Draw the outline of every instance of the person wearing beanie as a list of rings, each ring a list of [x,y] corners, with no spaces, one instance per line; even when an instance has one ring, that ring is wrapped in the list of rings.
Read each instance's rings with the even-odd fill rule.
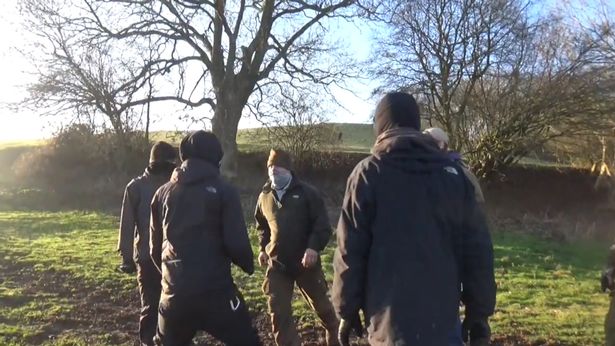
[[[460,167],[443,152],[429,135],[421,133],[419,106],[410,94],[396,92],[385,95],[376,108],[374,126],[377,137],[370,156],[359,163],[349,177],[337,230],[337,246],[333,260],[334,274],[332,294],[333,305],[341,319],[338,336],[341,345],[349,345],[349,336],[354,330],[361,336],[363,328],[360,316],[361,310],[368,325],[368,341],[372,345],[449,345],[449,338],[458,320],[459,300],[464,301],[466,312],[461,334],[473,345],[486,344],[491,336],[487,318],[494,313],[496,291],[493,262],[493,248],[486,221],[479,211],[470,182],[465,178]]]
[[[260,345],[258,334],[252,326],[250,314],[241,293],[235,285],[231,272],[231,263],[250,275],[254,272],[253,253],[249,240],[238,191],[221,177],[219,168],[223,155],[222,147],[216,136],[212,132],[198,131],[185,137],[180,144],[181,166],[174,171],[169,182],[157,191],[151,203],[150,252],[153,263],[162,275],[162,292],[159,306],[158,327],[154,341],[156,345],[169,346],[191,345],[197,331],[203,330],[227,345],[248,346]]]
[[[463,159],[460,153],[455,151],[449,150],[449,136],[445,131],[437,127],[433,127],[426,130],[423,132],[431,136],[441,150],[447,154],[451,160],[459,164],[465,175],[469,180],[473,186],[476,200],[480,208],[484,210],[485,198],[478,179],[463,160]]]
[[[323,271],[319,254],[328,244],[332,231],[323,199],[315,188],[299,179],[293,174],[291,156],[283,150],[272,149],[267,162],[267,167],[269,178],[258,198],[255,213],[255,218],[260,241],[259,265],[267,267],[263,290],[268,299],[268,305],[271,318],[274,339],[278,346],[300,346],[301,342],[295,326],[292,311],[292,300],[295,283],[309,304],[316,313],[326,331],[326,342],[327,346],[338,345],[337,332],[339,322],[328,296],[328,286]]]
[[[157,311],[161,288],[161,277],[152,262],[149,253],[150,204],[154,194],[159,187],[168,181],[174,168],[176,167],[177,151],[172,145],[162,141],[154,144],[151,149],[149,164],[142,175],[134,179],[126,186],[123,201],[121,212],[118,247],[122,260],[119,270],[125,273],[131,274],[137,271],[137,279],[141,301],[141,309],[139,325],[139,337],[141,345],[152,345],[157,323]]]
[[[484,212],[485,199],[478,179],[471,171],[467,165],[463,160],[461,154],[455,151],[449,150],[449,136],[445,131],[437,127],[432,127],[423,131],[424,133],[430,135],[439,148],[448,155],[449,159],[458,164],[466,177],[472,185],[476,201],[481,212]],[[460,321],[457,326],[455,326],[454,332],[451,334],[450,345],[462,345],[461,326]]]

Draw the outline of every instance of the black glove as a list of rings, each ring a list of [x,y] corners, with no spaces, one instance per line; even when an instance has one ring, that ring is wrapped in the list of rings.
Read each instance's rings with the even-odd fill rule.
[[[611,290],[611,292],[614,288],[614,282],[613,278],[614,270],[613,268],[608,268],[602,272],[601,281],[601,288],[603,292],[606,292],[607,290]]]
[[[132,274],[136,272],[136,267],[134,263],[135,262],[129,261],[131,262],[125,261],[118,267],[118,269],[119,271],[126,274]]]
[[[491,334],[490,327],[486,318],[475,319],[466,317],[462,324],[462,337],[463,341],[467,343],[469,339],[471,346],[485,345],[489,345],[489,342]]]
[[[338,340],[342,346],[349,346],[349,339],[351,331],[355,331],[356,335],[359,337],[363,337],[363,328],[361,320],[358,311],[352,318],[348,319],[341,319],[338,332]]]

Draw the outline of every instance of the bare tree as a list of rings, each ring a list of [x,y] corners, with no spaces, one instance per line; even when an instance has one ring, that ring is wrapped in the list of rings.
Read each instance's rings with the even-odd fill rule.
[[[319,154],[334,147],[337,142],[337,134],[334,125],[326,123],[328,119],[322,103],[318,102],[318,96],[306,91],[298,92],[294,90],[284,89],[277,101],[270,110],[260,116],[267,121],[262,122],[267,133],[268,141],[271,147],[282,148],[291,153],[295,161],[302,165],[310,165]]]
[[[389,24],[394,35],[378,51],[385,59],[375,71],[376,75],[382,75],[387,88],[407,90],[420,95],[428,120],[446,129],[452,138],[451,144],[453,148],[464,151],[480,175],[487,175],[512,164],[532,150],[557,137],[588,134],[591,129],[604,127],[613,110],[607,103],[615,89],[613,83],[613,64],[600,53],[598,40],[587,35],[585,31],[570,26],[558,16],[530,20],[527,4],[516,0],[487,1],[475,0],[440,0],[434,1],[399,2],[396,7],[390,7]]]
[[[390,29],[391,33],[376,50],[374,76],[383,80],[384,89],[409,90],[423,99],[424,111],[430,122],[436,122],[451,134],[451,145],[457,148],[459,128],[464,125],[470,95],[479,79],[485,75],[493,64],[498,62],[498,58],[506,56],[510,42],[522,28],[526,18],[524,10],[527,5],[523,0],[428,0],[406,1],[386,1],[381,14]]]
[[[100,123],[108,122],[115,133],[121,137],[132,130],[138,121],[134,107],[148,105],[153,101],[168,99],[163,97],[155,97],[143,91],[146,86],[150,86],[154,77],[168,70],[172,63],[160,58],[158,53],[150,46],[129,47],[125,46],[113,46],[108,43],[93,42],[72,26],[67,24],[67,19],[60,10],[66,3],[62,1],[43,2],[28,0],[22,0],[21,9],[27,25],[37,35],[35,49],[24,51],[24,55],[35,63],[37,70],[37,81],[28,86],[29,97],[18,106],[33,108],[46,114],[63,115],[73,114],[76,122]],[[148,116],[145,126],[147,137],[150,120]],[[149,52],[142,56],[141,52]],[[98,115],[103,115],[102,121]]]
[[[254,109],[276,89],[282,87],[294,87],[305,82],[327,86],[338,82],[346,75],[341,59],[322,54],[338,52],[327,40],[327,30],[323,20],[334,17],[343,19],[354,14],[352,8],[357,0],[326,0],[310,1],[296,0],[230,1],[220,0],[204,1],[182,0],[173,1],[165,0],[148,1],[134,0],[80,0],[80,16],[69,16],[67,22],[95,42],[116,45],[118,41],[131,43],[151,40],[157,43],[158,51],[175,66],[177,85],[177,99],[190,106],[209,105],[213,114],[211,118],[212,128],[221,140],[225,153],[222,170],[232,174],[236,169],[236,138],[238,124],[247,105]]]

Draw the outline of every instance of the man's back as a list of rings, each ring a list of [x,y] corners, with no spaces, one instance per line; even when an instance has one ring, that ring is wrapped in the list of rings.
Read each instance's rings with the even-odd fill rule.
[[[476,206],[471,188],[460,167],[439,151],[428,137],[412,130],[396,129],[379,138],[372,155],[359,164],[349,178],[347,192],[338,229],[338,249],[335,260],[336,278],[334,285],[334,301],[343,318],[362,308],[370,322],[370,343],[384,345],[399,343],[422,345],[445,345],[457,318],[461,282],[468,283],[469,289],[484,295],[488,303],[482,308],[488,315],[492,313],[494,294],[491,243],[487,229],[474,210]],[[467,256],[478,258],[469,272],[465,265]],[[471,275],[479,272],[486,278],[472,281]]]
[[[233,286],[230,265],[233,261],[247,271],[253,271],[252,254],[240,206],[238,194],[232,186],[221,179],[217,168],[202,160],[188,160],[174,174],[170,182],[163,186],[157,193],[152,206],[152,217],[159,217],[156,223],[162,226],[160,230],[152,230],[154,244],[152,248],[154,258],[160,258],[163,275],[163,287],[164,291],[182,292],[191,294],[209,290],[228,289]]]

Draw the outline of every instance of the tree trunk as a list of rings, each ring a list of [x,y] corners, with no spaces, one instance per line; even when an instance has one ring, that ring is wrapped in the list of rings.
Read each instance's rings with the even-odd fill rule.
[[[224,156],[221,165],[221,173],[228,178],[232,179],[237,176],[237,165],[238,151],[236,139],[237,135],[239,120],[240,122],[243,107],[234,105],[233,102],[219,102],[223,100],[220,97],[212,120],[212,131],[217,136],[221,143],[224,152]]]

